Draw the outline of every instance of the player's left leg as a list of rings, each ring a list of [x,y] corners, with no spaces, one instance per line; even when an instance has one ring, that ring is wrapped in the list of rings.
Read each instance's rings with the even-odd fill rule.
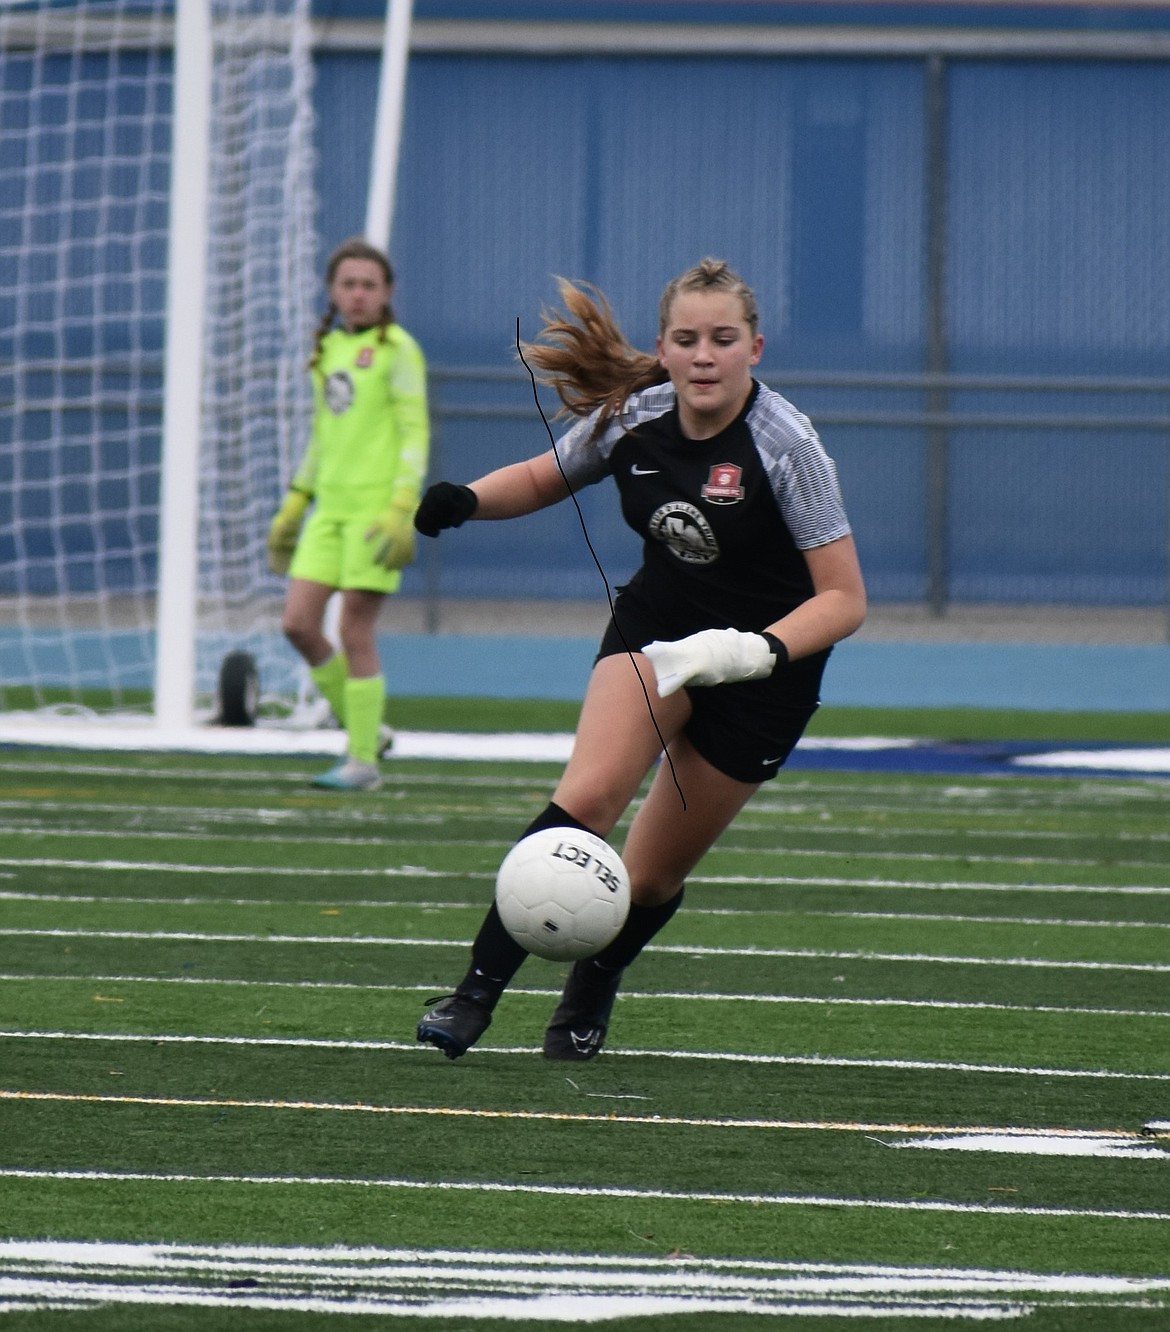
[[[316,779],[314,784],[335,789],[376,789],[381,783],[377,762],[385,698],[385,683],[377,651],[375,635],[377,621],[384,597],[382,592],[347,587],[343,592],[339,628],[341,649],[348,666],[348,675],[344,683],[342,716],[347,736],[347,753],[342,762]]]
[[[673,777],[666,764],[659,765],[647,794],[632,823],[621,855],[630,875],[632,900],[644,908],[665,904],[675,897],[689,874],[760,786],[728,776],[703,757],[685,735],[679,735],[669,747],[674,767]]]
[[[350,754],[365,762],[375,762],[378,750],[378,736],[385,705],[385,682],[376,645],[376,624],[384,599],[384,593],[362,589],[347,589],[343,592],[339,631],[341,644],[349,666],[349,675],[345,691],[346,726]]]
[[[681,735],[669,746],[674,770],[661,763],[631,827],[622,855],[630,876],[632,901],[629,915],[617,938],[597,955],[574,964],[544,1036],[544,1056],[559,1060],[592,1059],[603,1048],[612,1009],[625,969],[668,922],[681,904],[685,879],[759,786],[740,782],[717,770]]]

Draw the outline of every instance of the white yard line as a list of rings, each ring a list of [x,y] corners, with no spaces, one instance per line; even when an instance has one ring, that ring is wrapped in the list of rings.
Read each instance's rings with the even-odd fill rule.
[[[698,873],[689,876],[687,883],[734,888],[779,887],[838,887],[898,891],[966,891],[983,893],[1121,896],[1170,896],[1169,885],[1110,885],[969,880],[895,879],[868,877],[770,875],[742,875]],[[220,866],[190,863],[93,860],[0,859],[0,865],[15,868],[40,868],[124,872],[136,869],[184,874],[267,875],[310,874],[337,878],[383,876],[465,880],[490,882],[495,878],[492,871],[437,870],[410,865],[368,868],[330,867],[315,869],[291,869],[286,866]],[[182,900],[222,901],[221,897],[188,898]],[[94,900],[117,900],[102,894]],[[34,900],[43,895],[33,893],[25,895]]]
[[[1146,1305],[1162,1299],[1170,1286],[1168,1279],[1065,1273],[704,1259],[449,1250],[168,1245],[40,1240],[0,1240],[0,1261],[8,1275],[0,1289],[0,1309],[83,1306],[108,1300],[140,1305],[284,1308],[288,1313],[329,1311],[419,1318],[531,1317],[542,1323],[606,1321],[620,1316],[742,1312],[778,1316],[896,1317],[983,1321],[1014,1319],[1031,1313],[1036,1304],[1073,1299],[1083,1305]]]
[[[874,1199],[864,1197],[700,1191],[610,1186],[554,1185],[493,1181],[428,1181],[379,1177],[364,1178],[317,1176],[211,1174],[0,1167],[0,1179],[38,1181],[223,1185],[280,1188],[329,1188],[415,1192],[446,1192],[681,1203],[741,1204],[751,1207],[785,1207],[819,1209],[851,1208],[884,1212],[993,1216],[1002,1218],[1083,1219],[1164,1223],[1170,1222],[1170,1211],[1058,1206],[1023,1206],[1006,1203],[965,1203],[942,1200]]]
[[[37,858],[0,858],[0,866],[16,868],[49,869],[74,869],[89,872],[142,873],[170,873],[190,875],[211,875],[337,878],[377,878],[394,877],[494,879],[494,873],[458,873],[454,871],[436,871],[412,865],[401,867],[316,867],[287,864],[282,866],[201,864],[131,860],[92,860]]]
[[[1161,974],[1170,972],[1170,963],[1069,960],[1017,957],[988,957],[853,950],[713,946],[684,944],[664,945],[651,944],[645,951],[697,957],[814,958],[836,960],[882,961],[967,965]],[[25,938],[93,938],[147,941],[224,942],[271,945],[352,946],[447,948],[468,946],[471,941],[446,938],[426,938],[355,934],[312,935],[190,931],[40,928],[2,927],[0,937]]]
[[[936,1151],[1058,1157],[1101,1158],[1151,1161],[1163,1165],[1170,1165],[1170,1153],[1151,1141],[1151,1134],[1135,1135],[1128,1140],[1119,1140],[1112,1135],[1086,1131],[1070,1132],[1059,1138],[1037,1131],[1020,1131],[1013,1136],[975,1131],[956,1134],[945,1134],[884,1144],[895,1149],[918,1149]]]
[[[906,1071],[953,1072],[1058,1079],[1097,1079],[1170,1084],[1170,1073],[1125,1071],[1113,1068],[1097,1069],[974,1063],[962,1061],[835,1056],[623,1048],[607,1049],[607,1057],[779,1066],[890,1069]],[[97,1034],[93,1033],[27,1031],[0,1031],[0,1038],[72,1041],[98,1041],[167,1044],[202,1044],[214,1046],[315,1048],[405,1052],[433,1057],[430,1048],[411,1041],[340,1040],[331,1038],[169,1035],[146,1035],[134,1033]],[[500,1046],[484,1044],[467,1053],[476,1057],[539,1054],[538,1046]],[[66,1095],[0,1090],[0,1100],[41,1099],[71,1099]],[[94,1095],[83,1099],[119,1099]]]
[[[1105,885],[1062,883],[1014,883],[1001,881],[961,880],[892,879],[871,877],[759,875],[697,874],[691,876],[688,882],[725,886],[743,886],[842,887],[872,889],[940,891],[962,890],[1016,894],[1060,894],[1141,895],[1170,896],[1170,885]]]
[[[946,852],[884,851],[867,847],[863,853],[847,849],[802,847],[782,844],[774,849],[731,845],[719,847],[717,854],[724,857],[749,856],[758,859],[774,856],[786,860],[827,860],[863,857],[868,861],[952,865],[956,860],[974,866],[1034,866],[1090,869],[1100,866],[1101,859],[1028,855],[981,855],[962,850]],[[228,834],[148,831],[141,833],[126,829],[106,830],[88,834],[72,830],[37,829],[28,835],[47,836],[108,838],[120,841],[220,842],[231,839]],[[14,867],[100,868],[126,868],[138,865],[145,870],[182,870],[182,866],[166,862],[121,861],[9,856],[0,858],[0,865]],[[271,839],[282,844],[325,846],[370,845],[389,849],[401,845],[417,846],[426,839],[421,835],[407,838],[388,836],[363,839],[335,837],[323,841],[315,838],[286,838],[282,835]],[[1148,870],[1166,873],[1165,859],[1125,859],[1109,858],[1110,869],[1130,871]],[[459,841],[465,846],[494,847],[501,845],[489,839]],[[205,872],[240,872],[228,866],[203,866]],[[277,872],[276,867],[248,867],[251,872]],[[353,873],[334,868],[329,873]]]
[[[828,823],[811,823],[807,812],[794,819],[779,809],[771,819],[761,819],[764,810],[752,804],[747,815],[740,818],[720,845],[723,850],[757,854],[760,848],[737,844],[736,834],[766,833],[817,840],[864,836],[877,842],[914,841],[955,836],[957,830],[933,825],[904,824],[896,827],[841,822],[836,816]],[[229,835],[200,830],[195,824],[228,825],[235,829],[253,827],[276,834],[303,823],[302,809],[245,808],[227,809],[220,806],[177,806],[151,805],[146,812],[161,825],[154,829],[135,827],[134,837],[206,838]],[[61,816],[87,816],[125,813],[125,806],[81,799],[70,801],[36,799],[35,812],[43,816],[34,822],[18,822],[14,818],[0,819],[0,832],[13,835],[76,837],[124,836],[122,829],[59,824]],[[1108,834],[1071,829],[985,828],[963,827],[956,835],[974,840],[1004,839],[1019,843],[1038,842],[1046,845],[1094,840],[1102,844],[1132,842],[1155,845],[1170,841],[1170,834],[1119,832]],[[415,824],[421,827],[483,821],[482,806],[448,804],[437,810],[395,811],[395,824]],[[331,819],[331,823],[369,823],[384,828],[384,814],[372,819],[368,811],[352,810],[345,819]],[[323,835],[297,837],[295,841],[310,844],[349,844],[352,838]],[[0,808],[30,816],[30,798],[0,801]],[[173,825],[176,818],[184,820],[185,829],[176,833]]]
[[[263,898],[226,898],[214,896],[153,897],[130,895],[67,894],[0,891],[0,901],[21,901],[42,904],[75,904],[117,906],[243,910],[280,908],[290,910],[342,912],[346,910],[397,913],[405,909],[429,911],[483,909],[483,900],[458,901],[393,899],[338,900],[298,900]],[[795,908],[780,902],[773,908],[750,908],[688,907],[688,917],[757,917],[772,919],[794,916],[809,919],[876,920],[889,922],[912,921],[943,923],[1040,926],[1056,928],[1129,929],[1153,930],[1170,929],[1170,922],[1154,921],[941,913],[901,911],[820,910],[813,908]]]
[[[1170,1018],[1170,1010],[1109,1008],[1062,1005],[1013,1004],[987,1001],[914,1000],[895,998],[772,994],[733,992],[641,991],[622,989],[622,1001],[637,1000],[710,1003],[746,1003],[819,1007],[824,1006],[926,1010],[989,1011],[1029,1015],[1033,1014],[1165,1019]],[[163,977],[122,974],[0,973],[0,984],[10,983],[22,986],[44,983],[67,983],[87,987],[93,984],[202,986],[288,989],[296,991],[328,990],[379,993],[433,993],[434,985],[228,978],[184,976]],[[561,990],[518,985],[509,988],[510,995],[559,999]]]
[[[736,888],[805,887],[840,887],[869,890],[990,893],[1019,895],[1040,894],[1105,896],[1170,896],[1170,886],[1150,885],[1105,885],[1062,883],[1006,883],[1002,881],[862,878],[822,876],[692,874],[687,883]],[[416,874],[421,878],[467,880],[489,882],[495,877],[491,871],[436,870],[407,865],[360,869],[334,867],[315,872],[336,877],[384,875],[395,877]],[[18,900],[205,902],[214,904],[225,900],[217,895],[151,898],[134,895],[66,895],[19,891],[0,895]],[[20,867],[124,871],[137,865],[152,868],[143,862],[76,861],[0,861],[0,865],[10,863]],[[215,867],[179,863],[162,867],[175,873],[275,874],[304,872],[276,866],[265,867],[245,866]],[[387,899],[350,899],[353,905],[387,905]],[[228,899],[228,901],[268,904],[272,899]],[[706,911],[751,909],[731,908],[699,908]],[[303,899],[301,904],[310,904],[319,899]],[[331,897],[327,905],[339,905]],[[781,896],[777,906],[785,907]]]
[[[930,913],[911,912],[835,911],[808,910],[795,913],[802,916],[820,919],[840,919],[877,920],[890,922],[907,921],[970,924],[1004,924],[1018,926],[1066,927],[1075,929],[1092,928],[1105,930],[1138,928],[1144,930],[1170,929],[1170,922],[1117,920],[1072,919],[1065,917],[1036,917]]]

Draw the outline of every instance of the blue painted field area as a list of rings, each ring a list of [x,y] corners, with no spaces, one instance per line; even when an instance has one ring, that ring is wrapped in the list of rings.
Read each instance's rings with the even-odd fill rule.
[[[825,705],[905,707],[988,707],[1030,710],[1170,712],[1170,644],[1078,644],[969,641],[927,642],[850,640],[837,647],[826,671],[823,693]],[[596,649],[596,638],[569,636],[399,633],[380,636],[379,645],[390,695],[576,699],[582,696]],[[0,679],[13,684],[29,677],[29,668],[45,684],[76,679],[96,685],[109,678],[111,661],[117,666],[123,686],[149,688],[152,682],[153,643],[150,633],[40,635],[33,663],[13,632],[0,630]],[[291,657],[291,648],[274,641],[273,652]]]
[[[846,642],[836,650],[827,670],[823,692],[826,705],[873,706],[964,706],[1066,711],[1170,711],[1170,645]],[[595,639],[524,636],[402,635],[382,639],[382,654],[391,694],[577,698],[583,691],[596,647]]]
[[[1065,711],[1170,711],[1170,644],[1045,644],[969,642],[928,643],[854,642],[839,646],[826,673],[824,692],[825,703],[865,706],[966,706]]]

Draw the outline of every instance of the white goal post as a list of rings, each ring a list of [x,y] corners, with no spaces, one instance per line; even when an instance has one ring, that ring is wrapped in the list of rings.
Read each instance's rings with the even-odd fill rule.
[[[387,0],[372,141],[364,232],[367,241],[389,255],[401,141],[401,134],[414,0]],[[314,715],[314,688],[306,670],[302,669],[298,708],[299,715],[307,719]],[[328,604],[324,628],[326,635],[336,643],[339,637],[340,599],[335,595]],[[327,706],[318,698],[316,702],[316,715],[327,714]]]
[[[267,571],[264,546],[268,523],[301,451],[312,408],[305,362],[319,310],[311,106],[312,72],[308,0],[29,0],[0,7],[0,394],[0,716],[51,722],[63,712],[179,729],[213,717],[220,665],[235,650],[255,657],[265,695],[278,707],[296,700],[297,659],[278,634],[284,582]]]
[[[366,240],[389,253],[395,198],[413,8],[413,0],[387,0],[371,156],[365,226]]]
[[[160,504],[160,529],[154,682],[154,716],[161,727],[189,727],[193,721],[196,661],[197,540],[199,513],[199,466],[202,414],[203,352],[207,314],[203,297],[206,284],[210,158],[210,107],[213,90],[214,51],[209,0],[176,0],[174,55],[171,186],[169,211]]]

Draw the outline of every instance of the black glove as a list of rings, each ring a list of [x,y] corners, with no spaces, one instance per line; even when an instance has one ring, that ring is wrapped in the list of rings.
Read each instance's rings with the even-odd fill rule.
[[[443,481],[431,485],[423,496],[414,517],[414,525],[417,531],[428,537],[437,537],[441,530],[460,526],[475,513],[479,498],[470,487]]]

